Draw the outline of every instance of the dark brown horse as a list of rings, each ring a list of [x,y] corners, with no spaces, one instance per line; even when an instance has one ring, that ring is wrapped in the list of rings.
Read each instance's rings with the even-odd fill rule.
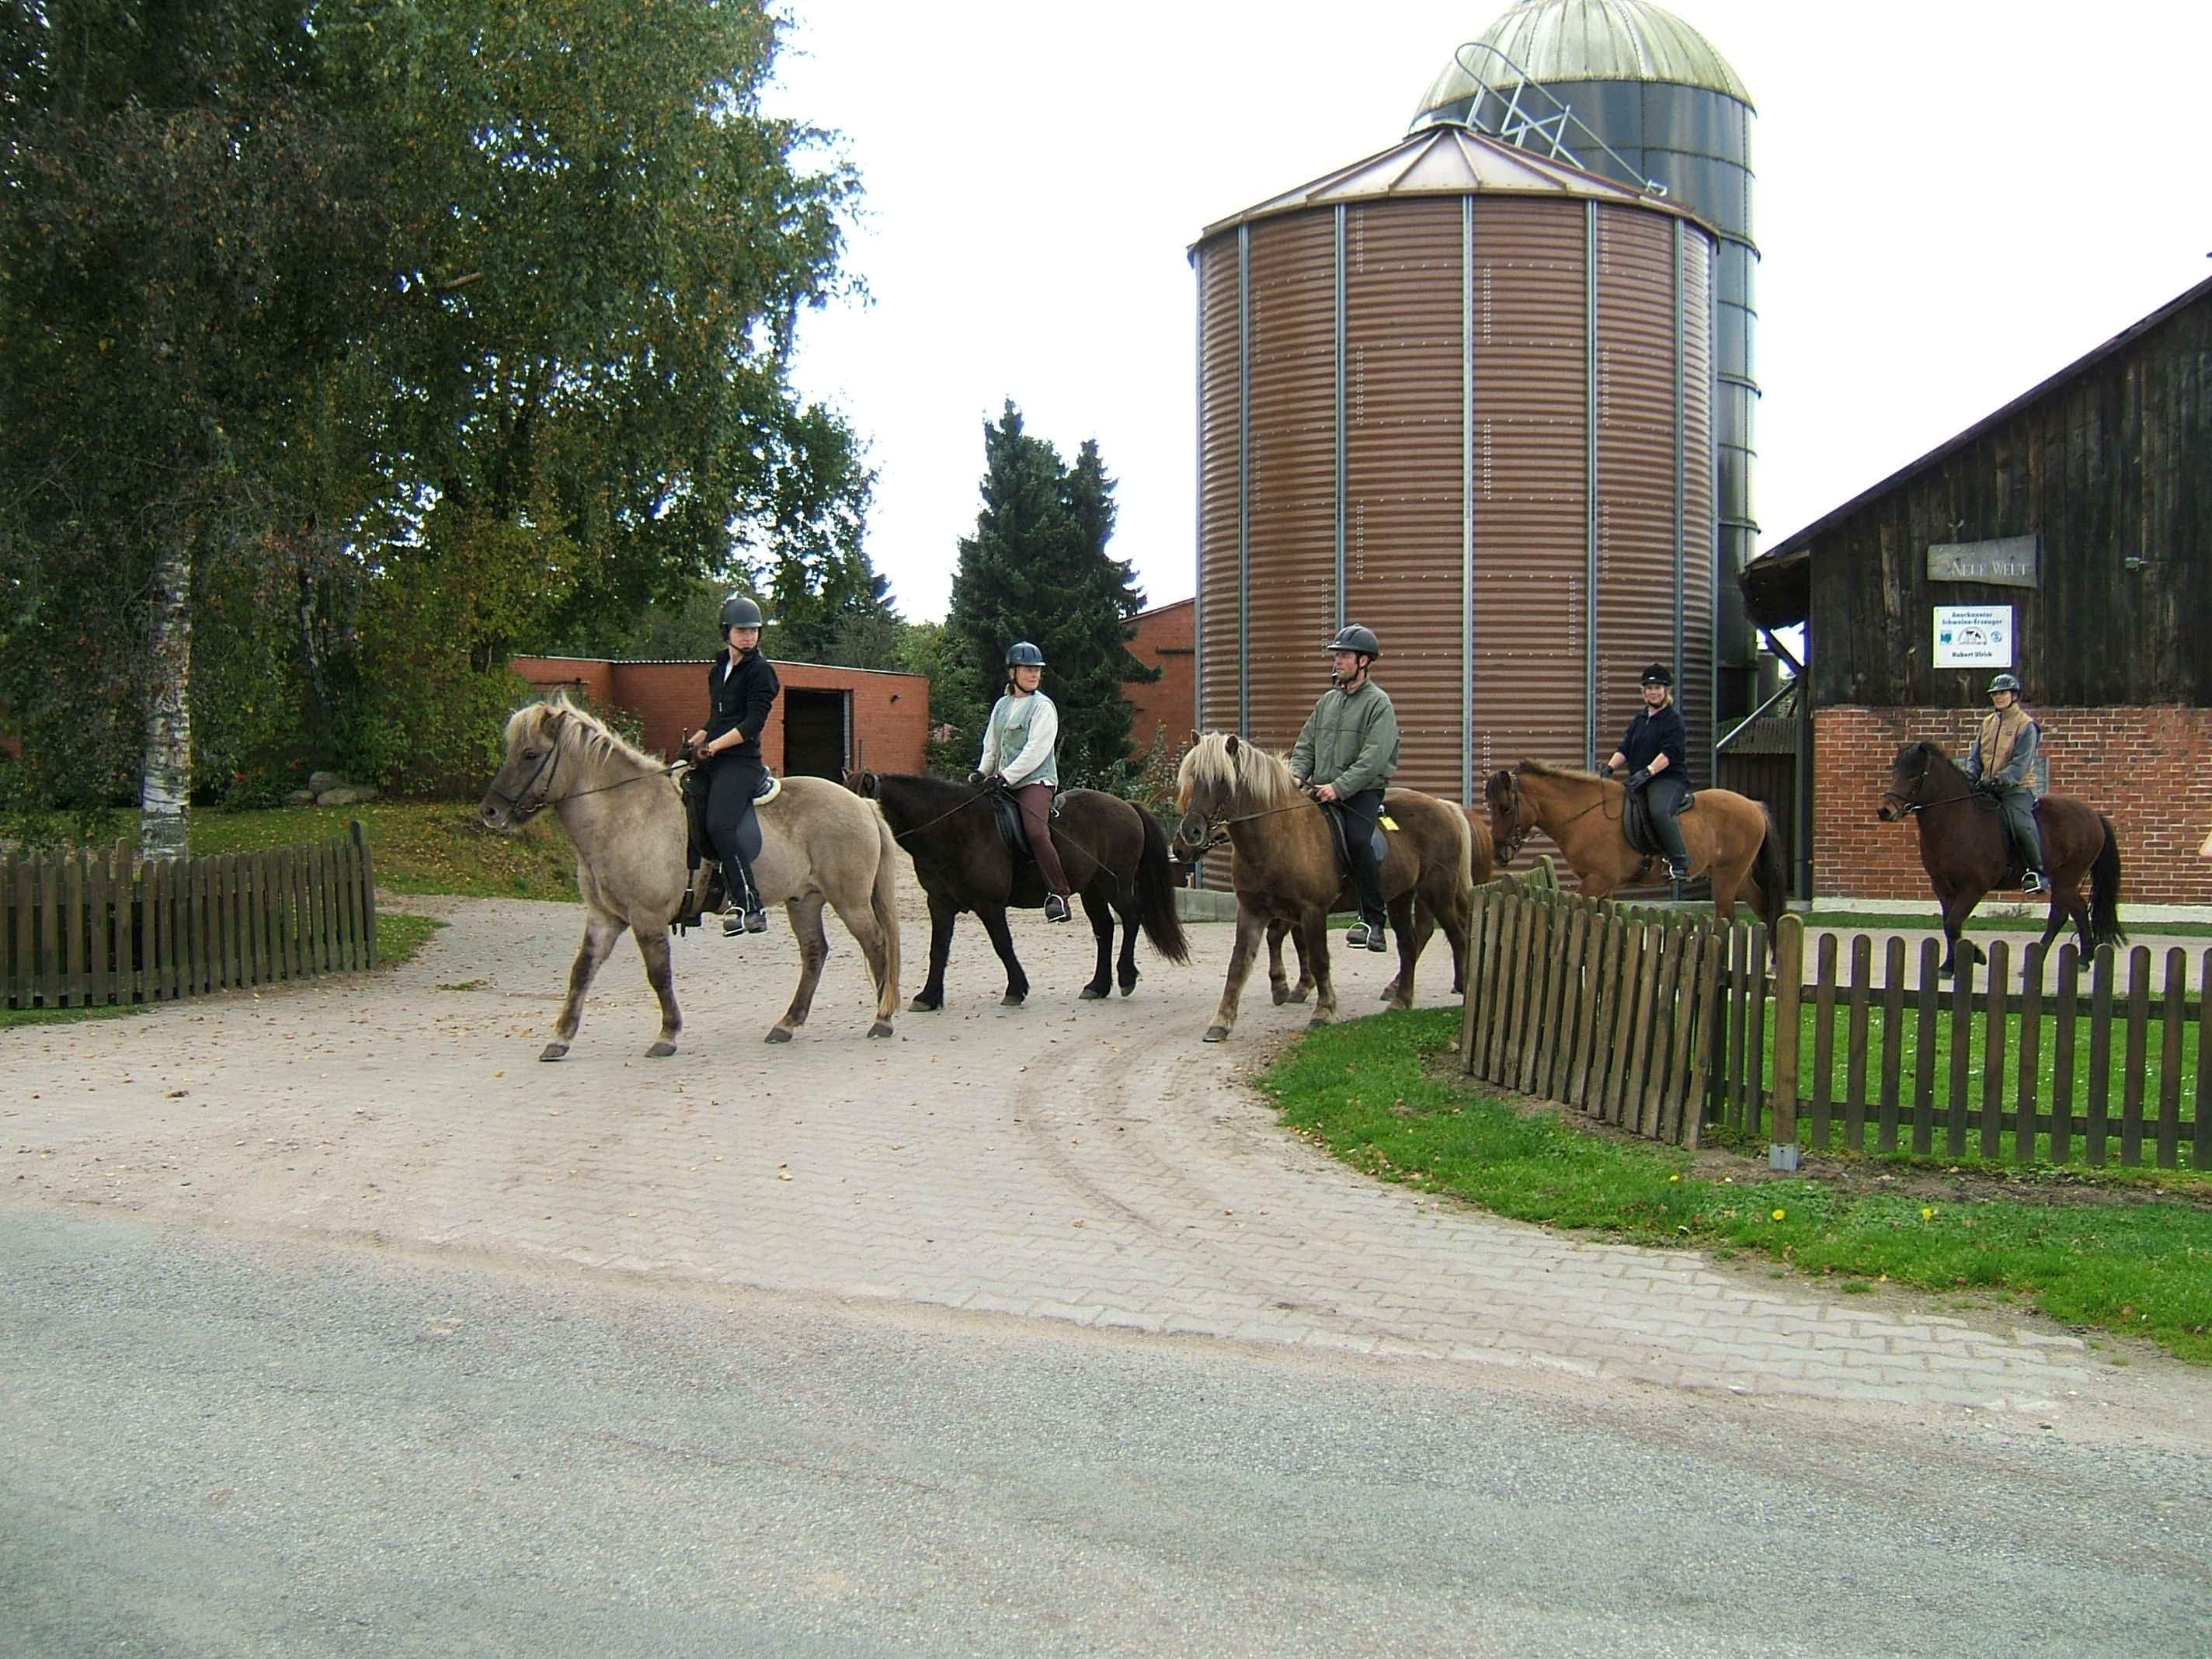
[[[1316,993],[1311,1027],[1329,1024],[1338,1010],[1326,938],[1329,911],[1350,904],[1348,885],[1326,813],[1297,783],[1284,759],[1228,733],[1196,737],[1178,769],[1179,844],[1191,855],[1210,844],[1216,829],[1225,830],[1235,851],[1232,876],[1238,907],[1237,931],[1222,999],[1204,1040],[1224,1042],[1235,1024],[1245,980],[1272,923],[1289,923]],[[1445,932],[1457,966],[1464,963],[1471,897],[1469,820],[1457,805],[1407,789],[1389,793],[1386,807],[1400,830],[1389,836],[1382,884],[1398,942],[1399,963],[1393,1006],[1412,1006],[1419,950],[1437,926]],[[1416,926],[1417,907],[1431,919]]]
[[[957,913],[969,909],[981,919],[1008,975],[1003,1003],[1020,1006],[1030,989],[1006,923],[1007,908],[1041,908],[1046,892],[1038,867],[1025,857],[1018,864],[1006,847],[987,789],[927,775],[856,772],[847,775],[848,787],[878,802],[898,843],[908,852],[929,902],[932,930],[928,975],[908,1007],[915,1012],[936,1011],[945,1003],[944,978]],[[1084,1000],[1105,998],[1115,984],[1114,935],[1116,912],[1123,924],[1118,975],[1121,993],[1128,996],[1138,980],[1134,943],[1139,927],[1159,954],[1176,963],[1187,961],[1188,948],[1176,909],[1166,837],[1150,812],[1121,798],[1095,790],[1065,791],[1056,799],[1052,834],[1066,873],[1091,924],[1097,949],[1096,972],[1080,993]]]
[[[2024,869],[2006,842],[1998,801],[1980,791],[1937,744],[1923,740],[1906,744],[1898,752],[1877,817],[1887,823],[1911,816],[1917,823],[1922,861],[1942,908],[1947,948],[1941,972],[1953,974],[1962,926],[1986,891],[2016,890]],[[2068,919],[2073,921],[2085,956],[2100,944],[2125,941],[2116,915],[2122,865],[2112,823],[2082,801],[2060,795],[2045,795],[2034,806],[2049,882],[2049,919],[2040,943],[2046,950]],[[2091,880],[2091,896],[2085,906],[2079,888],[2085,873]],[[1966,940],[1966,949],[1978,957],[1978,947]]]

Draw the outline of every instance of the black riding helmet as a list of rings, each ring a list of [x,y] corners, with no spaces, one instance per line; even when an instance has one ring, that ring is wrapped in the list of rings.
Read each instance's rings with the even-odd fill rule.
[[[1030,666],[1044,667],[1045,660],[1040,648],[1032,642],[1023,641],[1016,642],[1008,648],[1005,662],[1007,667]]]
[[[733,592],[725,601],[720,611],[720,626],[725,634],[732,628],[758,628],[763,626],[763,614],[757,604],[751,598]]]
[[[2001,691],[2009,691],[2018,697],[2022,692],[2022,683],[2016,676],[2009,672],[2000,672],[1990,683],[1984,694],[1992,696]]]
[[[1344,651],[1364,655],[1372,659],[1378,659],[1382,653],[1376,635],[1370,629],[1356,624],[1348,624],[1340,629],[1324,649],[1331,653]]]
[[[1640,684],[1646,687],[1655,685],[1671,690],[1674,683],[1673,672],[1666,665],[1656,662],[1646,667],[1640,678]]]

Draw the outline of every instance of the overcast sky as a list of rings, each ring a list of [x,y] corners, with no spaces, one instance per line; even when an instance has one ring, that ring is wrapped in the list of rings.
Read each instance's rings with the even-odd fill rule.
[[[873,296],[805,319],[796,374],[803,392],[839,407],[865,437],[879,476],[868,550],[909,618],[942,616],[960,538],[974,527],[984,425],[1009,398],[1066,454],[1094,436],[1120,486],[1115,556],[1132,561],[1152,603],[1187,598],[1194,589],[1195,288],[1186,251],[1205,225],[1397,141],[1433,76],[1506,2],[1250,5],[1203,0],[1081,8],[1046,0],[786,0],[793,27],[773,108],[835,130],[867,194],[848,261]],[[1756,100],[1759,419],[1756,510],[1771,545],[2212,274],[2203,74],[2212,57],[2212,9],[2199,0],[2117,0],[2094,10],[2028,0],[1875,0],[1823,8],[1759,0],[1686,0],[1674,8],[1730,59]]]

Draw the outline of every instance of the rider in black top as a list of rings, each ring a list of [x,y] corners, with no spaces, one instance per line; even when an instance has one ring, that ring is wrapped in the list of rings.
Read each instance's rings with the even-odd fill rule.
[[[1645,707],[1632,722],[1620,746],[1602,769],[1602,775],[1626,769],[1629,774],[1625,781],[1631,790],[1643,789],[1645,806],[1655,835],[1667,853],[1670,879],[1679,883],[1691,878],[1691,868],[1677,816],[1690,792],[1686,760],[1687,726],[1672,696],[1672,672],[1663,664],[1653,663],[1640,677]]]
[[[705,821],[708,835],[721,860],[729,908],[724,917],[725,934],[765,932],[768,921],[751,873],[750,859],[759,852],[760,837],[752,803],[767,773],[759,739],[781,688],[775,672],[757,648],[763,618],[757,604],[743,595],[731,595],[720,615],[728,648],[708,672],[710,717],[705,727],[690,740],[696,757],[710,769]]]

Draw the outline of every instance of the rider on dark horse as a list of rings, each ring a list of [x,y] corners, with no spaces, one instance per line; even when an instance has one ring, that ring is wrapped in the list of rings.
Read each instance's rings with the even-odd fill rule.
[[[1671,881],[1680,883],[1691,879],[1692,869],[1677,816],[1691,793],[1686,763],[1687,726],[1672,694],[1673,674],[1667,665],[1656,662],[1644,669],[1641,680],[1644,708],[1632,722],[1620,746],[1600,771],[1602,777],[1627,768],[1626,787],[1641,791],[1652,832],[1666,852]]]
[[[2039,745],[2039,728],[2019,704],[2023,684],[2012,672],[1996,674],[1987,688],[1993,710],[1984,720],[1962,769],[1977,787],[1995,797],[2026,867],[2020,891],[2031,895],[2045,891],[2048,884],[2030,777]]]
[[[994,777],[1001,780],[1018,805],[1031,854],[1048,887],[1043,909],[1047,922],[1066,922],[1070,919],[1072,890],[1050,833],[1052,806],[1058,785],[1056,752],[1058,722],[1055,704],[1040,688],[1046,664],[1039,647],[1024,640],[1010,646],[1006,655],[1007,688],[990,712],[979,765],[969,780],[977,785]]]
[[[1314,798],[1340,815],[1361,916],[1345,936],[1347,947],[1385,951],[1385,913],[1381,872],[1373,850],[1374,835],[1399,755],[1399,735],[1394,705],[1386,692],[1370,679],[1370,666],[1380,655],[1379,641],[1371,630],[1354,623],[1342,628],[1326,648],[1333,654],[1332,687],[1317,702],[1289,757],[1290,770],[1303,787],[1311,780]]]
[[[707,835],[721,862],[729,905],[724,915],[725,935],[766,931],[768,919],[756,888],[745,845],[759,848],[752,805],[767,773],[759,738],[780,690],[780,681],[758,647],[763,617],[757,602],[744,596],[732,593],[721,608],[720,623],[728,648],[708,672],[710,716],[706,726],[689,740],[699,763],[708,769],[708,792],[705,816]]]

